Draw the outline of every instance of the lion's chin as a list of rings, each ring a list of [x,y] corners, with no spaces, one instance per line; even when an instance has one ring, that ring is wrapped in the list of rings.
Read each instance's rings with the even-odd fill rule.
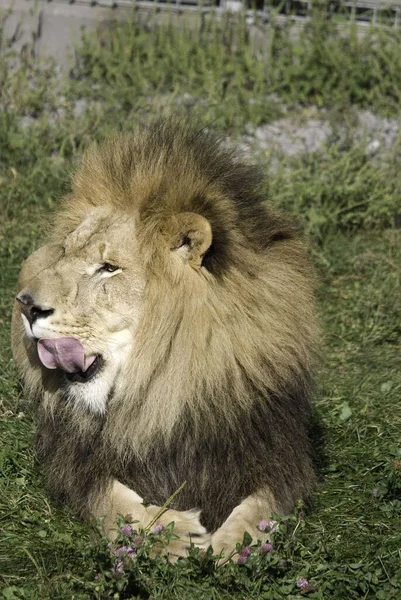
[[[98,374],[101,370],[104,364],[104,359],[98,354],[93,362],[86,371],[82,371],[71,373],[66,372],[65,375],[68,381],[72,383],[86,383],[94,379]]]

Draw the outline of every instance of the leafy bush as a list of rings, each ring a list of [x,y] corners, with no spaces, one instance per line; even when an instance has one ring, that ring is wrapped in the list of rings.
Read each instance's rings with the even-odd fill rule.
[[[401,34],[399,30],[386,28],[368,28],[363,33],[356,23],[340,24],[328,20],[325,6],[315,10],[311,20],[298,34],[290,23],[283,27],[275,27],[273,38],[268,72],[273,90],[281,96],[284,101],[291,103],[299,102],[305,104],[311,103],[318,106],[348,107],[353,104],[395,114],[399,113],[401,94]]]

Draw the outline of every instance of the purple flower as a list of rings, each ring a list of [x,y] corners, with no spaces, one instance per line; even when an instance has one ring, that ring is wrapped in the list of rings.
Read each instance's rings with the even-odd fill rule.
[[[116,549],[114,553],[117,558],[121,558],[125,556],[132,556],[136,554],[136,550],[135,547],[133,547],[121,546]]]
[[[273,547],[271,543],[263,543],[261,547],[261,551],[264,553],[271,552],[273,549]]]
[[[129,547],[123,546],[121,546],[116,549],[114,553],[117,558],[120,558],[127,552],[128,548]]]
[[[269,524],[266,520],[261,520],[258,526],[258,529],[261,531],[265,531]]]
[[[237,563],[242,565],[246,563],[247,560],[251,553],[251,550],[249,546],[246,546],[240,550],[239,555],[237,562]]]
[[[296,584],[297,588],[302,589],[306,589],[309,587],[309,583],[307,579],[303,577],[301,577],[297,579]]]
[[[118,578],[118,577],[124,573],[123,562],[121,561],[117,561],[115,565],[112,567],[111,571],[112,575]]]
[[[126,524],[120,529],[120,533],[124,536],[126,536],[128,537],[132,535],[133,531],[131,525],[127,524]]]
[[[156,524],[153,529],[153,532],[157,534],[161,533],[163,530],[163,525],[161,524]]]

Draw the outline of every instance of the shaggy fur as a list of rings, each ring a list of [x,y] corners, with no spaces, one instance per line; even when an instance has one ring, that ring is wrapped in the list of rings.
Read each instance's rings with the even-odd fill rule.
[[[251,519],[270,518],[266,511],[290,512],[296,501],[309,495],[314,481],[308,437],[309,403],[317,335],[312,292],[312,274],[299,233],[290,219],[266,208],[260,190],[261,175],[258,169],[242,163],[232,151],[225,150],[213,135],[179,123],[158,122],[127,137],[116,137],[88,150],[73,183],[73,191],[58,216],[50,243],[32,256],[22,270],[19,287],[40,300],[43,306],[69,315],[64,330],[53,318],[52,325],[60,334],[76,336],[94,352],[102,353],[100,338],[108,334],[107,314],[123,314],[132,340],[104,402],[94,409],[69,394],[62,372],[45,369],[38,360],[35,340],[24,336],[18,303],[14,310],[13,349],[29,394],[39,401],[38,452],[51,494],[86,515],[94,514],[115,479],[140,495],[146,503],[161,504],[183,483],[187,482],[170,507],[179,510],[198,509],[207,532],[217,531],[235,509],[246,512],[248,496],[258,508],[247,515]],[[107,263],[119,259],[122,272],[103,283],[110,305],[99,307],[94,299],[93,312],[84,315],[84,305],[92,303],[87,281],[78,280],[76,261],[94,239],[101,252],[107,252]],[[90,314],[103,317],[106,333],[92,323]],[[133,266],[137,270],[126,285],[121,282]],[[74,302],[67,301],[73,292]]]

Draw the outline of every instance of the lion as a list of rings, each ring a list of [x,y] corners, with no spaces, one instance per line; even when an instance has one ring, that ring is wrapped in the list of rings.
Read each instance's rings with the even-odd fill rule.
[[[176,536],[167,549],[169,557],[185,556],[191,543],[200,548],[212,547],[217,556],[232,556],[247,530],[255,541],[267,535],[256,527],[261,520],[292,511],[297,500],[310,498],[315,479],[308,433],[318,337],[314,303],[314,279],[302,236],[294,220],[268,207],[262,190],[263,174],[259,168],[248,164],[214,134],[186,123],[160,120],[126,135],[118,135],[89,147],[72,181],[72,190],[53,222],[49,241],[26,260],[20,274],[13,318],[13,355],[22,377],[26,394],[37,403],[37,452],[50,494],[89,521],[103,516],[105,531],[112,535],[119,515],[130,515],[139,528],[173,523]],[[165,511],[160,508],[181,487]]]

